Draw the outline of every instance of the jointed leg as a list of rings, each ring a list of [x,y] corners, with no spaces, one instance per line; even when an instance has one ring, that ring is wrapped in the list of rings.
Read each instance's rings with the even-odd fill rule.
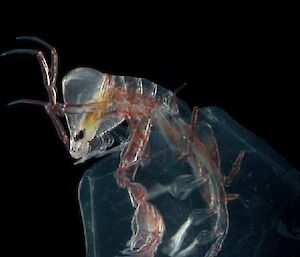
[[[60,140],[61,140],[69,152],[69,137],[66,132],[59,118],[53,110],[47,106],[46,104],[45,109],[49,116],[56,130]]]
[[[58,103],[56,97],[57,93],[56,86],[56,82],[58,66],[58,57],[55,48],[50,45],[44,41],[35,37],[18,37],[17,40],[28,40],[36,42],[46,47],[51,50],[51,61],[50,70],[48,64],[43,53],[40,51],[32,49],[14,49],[3,53],[1,56],[5,56],[13,54],[26,54],[35,55],[40,65],[43,79],[43,83],[48,95],[49,101],[50,102],[46,102],[37,100],[25,99],[14,101],[10,105],[23,103],[24,104],[33,104],[43,106],[50,117],[54,125],[61,140],[69,151],[69,139],[61,122],[58,116],[62,116],[63,113],[62,104]]]
[[[187,150],[184,150],[179,158],[179,159],[186,160],[191,157],[192,153],[192,147],[194,139],[194,128],[197,121],[199,112],[199,108],[195,106],[193,109],[192,114],[191,124],[189,130],[188,134],[189,132],[188,141],[189,139]]]
[[[56,87],[56,82],[58,70],[58,57],[56,49],[52,46],[43,40],[40,39],[36,37],[30,36],[19,36],[21,37],[17,37],[16,40],[20,40],[31,41],[35,42],[47,48],[51,53],[51,63],[49,71],[49,75],[50,81],[51,86]]]
[[[192,115],[190,131],[189,141],[190,141],[189,145],[188,154],[190,155],[192,152],[192,148],[194,132],[193,133],[195,125],[197,121],[199,112],[199,108],[196,106],[193,107]]]
[[[241,163],[245,154],[246,151],[245,150],[241,150],[238,155],[232,166],[232,168],[228,176],[224,177],[224,185],[227,187],[229,187],[231,184],[234,178],[238,173],[240,171]]]

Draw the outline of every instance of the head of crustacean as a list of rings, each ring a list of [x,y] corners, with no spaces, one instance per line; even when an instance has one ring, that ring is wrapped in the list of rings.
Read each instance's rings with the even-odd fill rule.
[[[114,144],[115,139],[112,134],[111,131],[125,119],[112,112],[113,105],[111,100],[113,91],[113,86],[111,83],[107,83],[106,75],[97,70],[90,68],[77,68],[70,71],[63,79],[62,84],[64,101],[67,107],[65,114],[70,135],[69,150],[72,157],[76,159],[88,159],[92,157],[104,155],[107,150]]]

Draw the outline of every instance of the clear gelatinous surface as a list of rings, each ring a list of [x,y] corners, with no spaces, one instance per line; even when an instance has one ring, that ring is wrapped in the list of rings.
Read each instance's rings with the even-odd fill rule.
[[[239,194],[239,198],[233,201],[228,202],[229,222],[229,231],[218,257],[255,257],[296,256],[295,248],[300,242],[300,221],[296,206],[300,205],[300,181],[299,172],[287,164],[285,160],[276,153],[264,142],[239,125],[222,110],[214,107],[202,108],[195,131],[206,142],[211,141],[213,136],[204,129],[210,125],[218,144],[222,173],[227,175],[238,153],[242,150],[246,151],[240,170],[233,181],[231,187],[227,189],[227,193]],[[162,241],[154,256],[160,257],[171,256],[182,257],[186,256],[197,257],[205,256],[213,241],[209,232],[216,221],[214,213],[207,208],[207,204],[205,200],[206,184],[194,175],[189,165],[181,160],[169,147],[159,130],[154,125],[150,138],[150,152],[136,175],[135,181],[141,183],[148,191],[147,200],[158,209],[164,220],[165,230]],[[87,257],[103,257],[126,256],[126,245],[132,236],[131,224],[133,219],[134,211],[128,191],[118,187],[114,173],[118,167],[120,160],[120,153],[116,152],[101,160],[86,172],[80,183],[79,194],[81,208],[85,231]],[[186,110],[183,115],[187,123],[190,118],[190,113]]]
[[[35,55],[39,62],[43,78],[43,83],[48,95],[48,102],[30,99],[20,99],[9,104],[32,104],[42,106],[51,119],[60,139],[71,155],[80,162],[93,158],[106,156],[90,169],[82,179],[79,191],[80,201],[85,230],[87,257],[105,256],[146,257],[164,256],[177,257],[200,256],[207,257],[226,256],[293,256],[295,247],[299,241],[299,224],[297,211],[299,204],[299,173],[291,167],[264,143],[238,125],[221,110],[214,108],[204,108],[199,114],[199,108],[194,108],[192,112],[181,103],[172,92],[145,79],[111,75],[89,68],[77,68],[68,73],[62,80],[63,96],[63,104],[57,101],[57,84],[58,58],[56,49],[39,38],[25,36],[18,39],[35,42],[51,50],[51,61],[48,63],[43,53],[39,50],[19,48],[7,51],[2,56],[19,53]],[[63,116],[66,120],[68,132],[62,122]]]

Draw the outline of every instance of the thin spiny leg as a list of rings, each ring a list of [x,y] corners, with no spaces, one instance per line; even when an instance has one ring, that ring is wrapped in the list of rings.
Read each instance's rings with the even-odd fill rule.
[[[64,145],[67,149],[69,152],[69,137],[66,132],[61,122],[58,117],[48,105],[44,107],[49,116],[56,130],[60,140],[62,141]]]
[[[19,36],[21,37],[17,37],[16,40],[32,41],[37,43],[47,48],[51,53],[51,60],[49,76],[50,75],[51,86],[56,87],[56,83],[58,68],[58,57],[57,52],[55,48],[45,41],[39,38],[32,36]]]
[[[56,83],[58,71],[58,56],[57,52],[55,48],[52,48],[51,53],[51,60],[50,77],[52,86],[56,88]]]
[[[43,83],[46,89],[48,94],[49,100],[52,104],[55,104],[56,102],[56,94],[55,90],[51,89],[50,90],[50,85],[49,68],[44,56],[42,52],[32,49],[12,49],[14,50],[10,50],[1,54],[1,57],[10,55],[15,54],[27,54],[34,55],[36,56],[41,68]]]
[[[189,133],[188,140],[188,144],[187,149],[183,151],[183,152],[179,158],[179,159],[184,160],[186,160],[192,156],[192,147],[194,139],[194,128],[197,121],[199,110],[199,108],[195,106],[193,109],[192,114],[191,124],[188,132],[186,133]]]
[[[232,168],[228,176],[224,178],[224,185],[227,187],[229,187],[231,184],[234,178],[238,173],[240,171],[241,163],[245,154],[246,151],[245,150],[241,150],[238,155],[232,166]]]
[[[36,54],[38,60],[40,64],[43,77],[43,80],[45,87],[51,86],[50,85],[49,68],[44,56],[42,52],[38,51]]]
[[[192,148],[194,133],[194,128],[197,121],[199,112],[199,108],[196,106],[193,107],[192,115],[190,131],[189,140],[189,144],[188,151],[187,155],[190,156],[192,152]]]
[[[34,37],[20,37],[16,40],[29,40],[34,41],[40,43],[50,49],[51,49],[52,62],[51,65],[51,71],[49,71],[49,67],[44,55],[41,51],[39,51],[32,49],[16,49],[10,50],[1,54],[0,57],[15,54],[26,54],[35,55],[40,65],[41,70],[43,79],[43,83],[48,95],[49,101],[48,103],[43,101],[27,99],[18,100],[11,103],[8,105],[21,104],[31,104],[43,106],[48,114],[54,125],[58,134],[60,139],[69,151],[69,138],[61,122],[58,117],[64,115],[63,105],[57,103],[56,98],[56,85],[55,85],[57,74],[57,65],[58,59],[56,51],[54,48],[44,41]],[[51,72],[51,77],[49,76]]]
[[[198,118],[199,112],[199,107],[195,106],[194,105],[192,112],[192,118],[191,125],[191,129],[194,129],[196,123]]]
[[[45,109],[54,125],[55,128],[60,139],[68,150],[69,150],[69,138],[62,124],[57,115],[58,114],[62,115],[61,114],[61,112],[56,100],[57,97],[56,92],[56,87],[54,83],[53,85],[53,77],[55,81],[56,80],[57,72],[57,63],[56,65],[51,64],[51,68],[55,73],[56,74],[52,73],[52,79],[50,79],[49,71],[49,67],[42,52],[38,52],[37,55],[38,60],[41,66],[42,73],[44,78],[44,85],[48,94],[49,99],[50,103],[45,106]],[[57,58],[53,57],[55,55],[52,55],[52,58],[56,59],[57,62]],[[56,67],[54,70],[55,65]]]
[[[44,107],[52,122],[55,128],[60,139],[68,150],[69,150],[69,138],[63,126],[58,117],[59,112],[61,112],[62,111],[57,109],[59,108],[57,105],[53,107],[48,103],[43,101],[37,100],[25,99],[21,99],[12,102],[7,105],[9,106],[19,104],[28,104],[39,105]]]

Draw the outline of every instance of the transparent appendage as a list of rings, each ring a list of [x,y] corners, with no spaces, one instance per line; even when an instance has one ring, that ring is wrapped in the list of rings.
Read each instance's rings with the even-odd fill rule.
[[[217,108],[205,108],[200,110],[200,116],[196,125],[195,129],[200,136],[206,137],[204,141],[211,145],[213,135],[203,128],[211,127],[219,149],[221,168],[221,173],[227,176],[240,150],[246,150],[239,173],[234,177],[230,187],[226,189],[227,193],[238,194],[239,198],[227,204],[229,216],[229,230],[218,256],[223,257],[254,257],[297,256],[296,248],[300,243],[300,215],[297,211],[300,205],[300,173],[288,164],[264,142],[239,125],[222,110]],[[205,257],[222,231],[213,230],[220,216],[218,210],[208,206],[206,197],[209,193],[208,178],[199,176],[193,173],[190,166],[171,150],[160,132],[154,127],[149,141],[150,151],[145,160],[146,165],[138,170],[135,180],[147,189],[147,201],[159,211],[163,219],[165,228],[162,240],[153,256],[161,257]],[[129,242],[132,237],[132,221],[135,211],[127,190],[118,187],[114,175],[120,160],[120,154],[116,152],[101,160],[85,173],[80,183],[79,192],[80,203],[85,232],[87,257],[141,256],[146,257],[152,256],[132,251],[126,252]],[[188,121],[188,112],[185,120]]]

